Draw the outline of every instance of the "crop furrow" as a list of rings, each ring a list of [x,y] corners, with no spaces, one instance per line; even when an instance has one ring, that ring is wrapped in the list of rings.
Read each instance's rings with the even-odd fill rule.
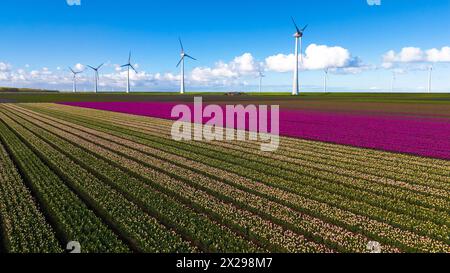
[[[9,157],[6,151],[0,141],[0,221],[2,237],[2,241],[4,244],[4,251],[11,253],[61,253],[62,249],[51,226],[47,223],[45,218],[39,209],[27,187],[26,187],[13,163]]]
[[[122,196],[108,186],[104,185],[95,177],[65,156],[60,153],[21,126],[3,115],[2,119],[22,136],[28,143],[32,147],[41,154],[42,160],[46,161],[57,173],[63,177],[65,182],[70,183],[71,187],[79,193],[96,211],[107,222],[115,229],[135,247],[140,251],[145,252],[187,252],[196,251],[189,244],[181,239],[178,235],[162,226],[156,219],[149,216]]]
[[[117,237],[111,230],[107,228],[95,214],[90,210],[86,206],[59,178],[56,174],[51,171],[49,167],[42,162],[3,122],[3,115],[0,124],[0,135],[3,142],[17,165],[21,170],[42,207],[46,212],[53,224],[56,234],[62,238],[66,244],[70,241],[76,241],[80,242],[83,248],[83,252],[95,252],[99,253],[108,252],[124,252],[129,250]]]

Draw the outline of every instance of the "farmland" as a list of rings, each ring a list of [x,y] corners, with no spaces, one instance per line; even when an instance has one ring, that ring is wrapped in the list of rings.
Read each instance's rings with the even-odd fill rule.
[[[141,252],[152,253],[245,252],[290,252],[301,253],[368,252],[367,246],[370,241],[380,242],[383,252],[450,252],[450,162],[447,157],[448,139],[436,144],[438,135],[444,136],[449,124],[447,95],[423,97],[416,95],[398,98],[397,108],[384,101],[383,96],[349,98],[343,95],[321,100],[310,98],[311,104],[301,103],[303,111],[325,106],[329,110],[337,112],[350,102],[355,108],[350,110],[373,114],[395,116],[397,128],[406,115],[412,120],[433,120],[434,131],[420,132],[419,137],[434,135],[430,142],[422,142],[426,146],[408,150],[382,151],[385,147],[368,147],[350,143],[337,144],[327,139],[316,140],[294,135],[282,136],[278,151],[271,153],[260,152],[258,142],[217,141],[211,142],[180,142],[172,140],[170,133],[172,121],[163,118],[93,109],[53,103],[72,101],[68,96],[58,100],[58,94],[49,94],[36,104],[30,96],[24,104],[22,96],[10,97],[15,103],[0,104],[0,251],[30,253],[40,252],[62,253],[69,241],[79,241],[83,252]],[[269,95],[261,100],[268,104],[278,101],[283,108],[299,110],[289,99]],[[230,99],[215,94],[206,100],[213,102],[223,102]],[[407,147],[417,145],[417,137],[400,135],[408,140]],[[159,102],[167,100],[167,95],[148,99]],[[236,99],[251,103],[255,96]],[[373,123],[377,132],[384,127]],[[378,141],[380,135],[368,135]],[[401,146],[397,139],[394,146]]]

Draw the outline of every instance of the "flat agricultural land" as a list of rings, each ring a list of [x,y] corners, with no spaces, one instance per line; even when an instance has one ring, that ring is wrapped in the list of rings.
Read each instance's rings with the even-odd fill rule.
[[[348,145],[282,135],[279,149],[272,153],[261,152],[259,142],[216,141],[212,142],[176,141],[170,136],[172,121],[160,117],[66,105],[59,103],[78,102],[109,102],[186,103],[193,102],[193,95],[179,97],[167,94],[98,95],[88,94],[1,94],[0,110],[0,252],[63,252],[68,241],[80,242],[82,252],[320,252],[367,252],[369,242],[378,241],[383,252],[450,252],[450,161],[434,155],[446,154],[445,148],[449,140],[441,139],[450,121],[450,95],[322,94],[303,95],[297,98],[272,94],[229,97],[210,93],[202,98],[207,103],[278,104],[287,111],[330,113],[355,117],[380,117],[400,122],[396,127],[403,127],[402,120],[425,122],[437,131],[411,130],[408,146],[418,144],[413,139],[431,138],[431,142],[443,142],[443,146],[420,147],[420,151],[433,150],[432,156],[422,156],[409,152],[390,152],[358,145]],[[383,134],[368,135],[379,139]]]

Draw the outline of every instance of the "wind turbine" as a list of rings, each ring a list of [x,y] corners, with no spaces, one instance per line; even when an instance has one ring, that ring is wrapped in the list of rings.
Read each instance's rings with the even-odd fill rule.
[[[265,76],[265,75],[260,69],[259,72],[259,76],[258,74],[259,78],[259,93],[263,92],[262,91],[262,81]]]
[[[303,29],[299,29],[293,17],[291,17],[292,21],[293,22],[296,29],[296,33],[294,34],[295,40],[295,62],[294,81],[293,86],[292,95],[298,95],[299,93],[299,80],[298,76],[299,70],[299,62],[298,64],[299,58],[299,51],[298,53],[299,44],[300,42],[300,53],[301,63],[303,63],[302,48],[302,42],[303,34],[306,29],[308,25],[306,25]]]
[[[326,68],[324,71],[325,75],[324,76],[324,92],[326,93],[328,88],[327,83],[328,85],[328,78],[329,68]]]
[[[73,93],[76,93],[77,91],[77,86],[76,77],[77,75],[82,73],[84,71],[74,71],[70,66],[69,68],[73,75]]]
[[[88,67],[92,69],[93,70],[94,70],[95,89],[95,93],[98,93],[98,84],[99,76],[98,72],[100,68],[105,64],[103,62],[102,64],[96,67],[95,67],[88,65]]]
[[[431,93],[432,87],[432,77],[433,65],[430,65],[429,70],[428,86],[428,93]]]
[[[131,68],[137,73],[136,69],[134,67],[131,63],[131,52],[130,50],[129,56],[128,63],[121,66],[122,67],[127,67],[128,71],[127,80],[127,88],[126,93],[130,93],[131,89],[130,91],[130,68]]]
[[[196,59],[189,55],[185,53],[184,48],[180,37],[179,40],[179,41],[181,49],[181,58],[176,67],[179,67],[181,63],[181,69],[180,90],[180,94],[184,94],[185,92],[185,57],[187,57],[193,60],[197,60]]]

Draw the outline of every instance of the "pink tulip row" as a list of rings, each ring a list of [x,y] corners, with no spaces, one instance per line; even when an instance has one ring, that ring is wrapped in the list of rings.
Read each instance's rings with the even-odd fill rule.
[[[450,123],[437,119],[402,118],[397,117],[375,116],[293,110],[292,110],[282,110],[280,114],[280,135],[334,143],[403,153],[407,153],[443,159],[450,159]],[[64,103],[68,105],[125,113],[169,119],[173,119],[170,115],[175,103],[139,102],[78,102],[76,103]],[[187,105],[193,109],[193,104]]]

